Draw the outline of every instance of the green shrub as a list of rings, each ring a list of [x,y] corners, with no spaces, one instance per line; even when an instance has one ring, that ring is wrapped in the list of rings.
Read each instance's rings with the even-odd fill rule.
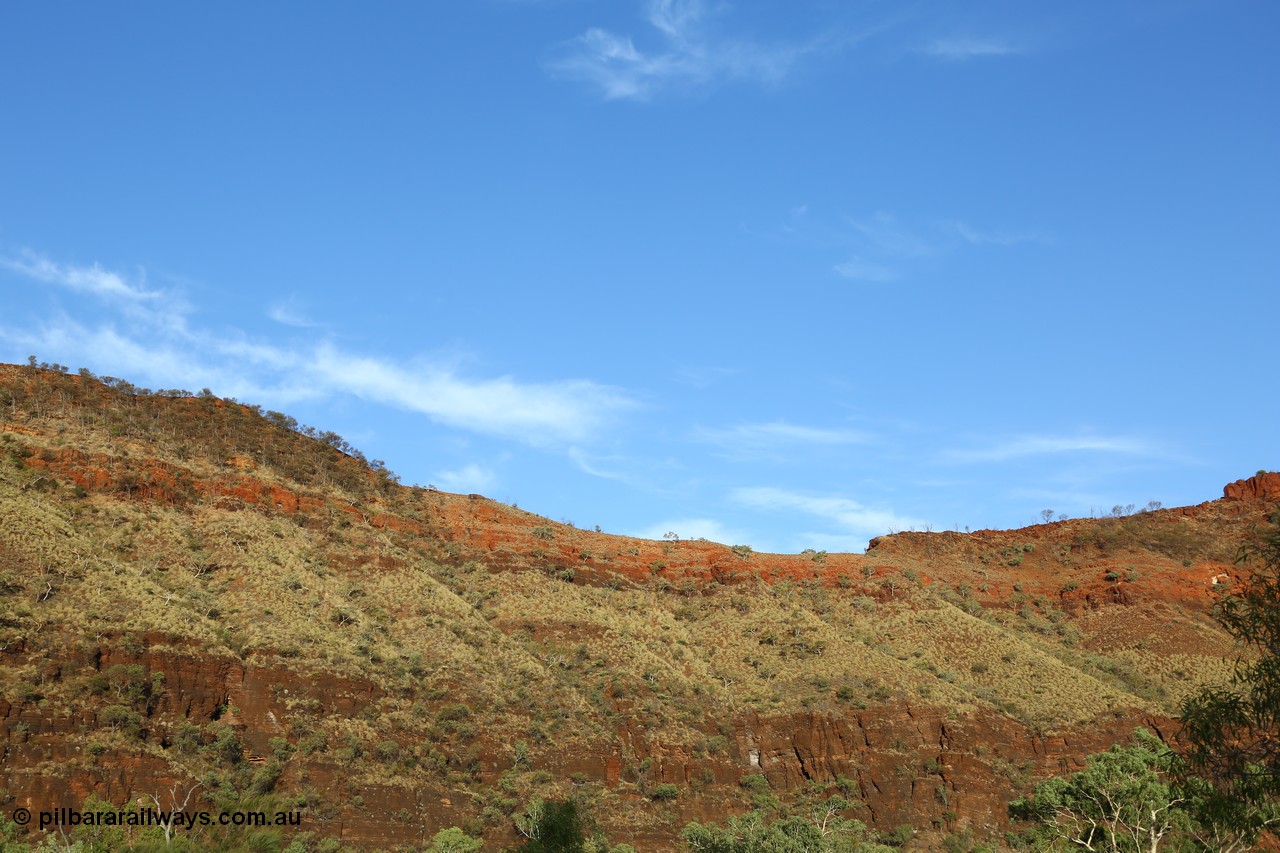
[[[881,841],[891,846],[899,847],[904,845],[914,837],[916,832],[914,827],[907,824],[896,826],[892,832],[881,836]]]
[[[172,745],[181,755],[195,755],[203,746],[203,733],[200,728],[184,720],[178,726],[172,738]]]
[[[543,801],[534,798],[526,811],[516,822],[519,829],[530,840],[520,849],[526,853],[581,853],[584,849],[586,839],[585,834],[584,818],[577,803],[573,801]]]
[[[389,763],[397,761],[400,757],[402,753],[402,749],[399,743],[393,740],[384,740],[375,745],[374,752],[377,758],[382,762]]]
[[[141,737],[142,717],[140,713],[123,705],[112,705],[104,709],[100,718],[102,724],[116,730],[133,737]]]
[[[1130,747],[1114,746],[1110,751],[1089,756],[1086,769],[1067,777],[1053,778],[1037,784],[1032,795],[1009,803],[1010,815],[1036,824],[1043,839],[1097,849],[1129,849],[1127,842],[1132,838],[1149,837],[1157,842],[1175,829],[1181,817],[1174,807],[1181,801],[1170,779],[1177,758],[1170,748],[1154,736],[1141,729],[1137,732],[1137,743]]]
[[[282,762],[288,761],[295,751],[294,747],[286,738],[276,737],[270,740],[269,743],[273,756],[277,761]]]
[[[679,795],[679,790],[674,784],[668,783],[664,783],[658,785],[651,789],[648,795],[650,800],[657,801],[671,801],[677,799]]]
[[[233,730],[224,725],[218,725],[213,742],[210,748],[216,761],[223,765],[235,765],[240,763],[244,756],[244,747]]]
[[[470,717],[471,711],[467,705],[459,703],[443,705],[436,715],[438,720],[443,721],[459,721]]]
[[[770,821],[766,810],[761,809],[729,818],[724,825],[693,822],[684,827],[680,835],[690,850],[711,853],[846,853],[850,851],[873,851],[880,849],[865,843],[866,826],[859,821],[842,818],[839,813],[849,808],[849,802],[840,797],[834,797],[824,803],[817,803],[810,817],[786,816]]]
[[[250,784],[251,790],[256,794],[263,795],[272,792],[283,772],[283,765],[278,761],[273,759],[262,765],[254,774]]]
[[[426,853],[477,853],[483,848],[483,841],[468,835],[461,829],[457,827],[452,827],[440,831],[434,836],[426,849]]]

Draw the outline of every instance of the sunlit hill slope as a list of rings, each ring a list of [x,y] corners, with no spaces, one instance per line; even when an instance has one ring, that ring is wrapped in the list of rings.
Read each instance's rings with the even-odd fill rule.
[[[302,809],[303,830],[365,849],[424,844],[440,827],[462,826],[495,850],[518,840],[512,818],[532,797],[580,799],[610,839],[645,850],[675,850],[681,825],[746,811],[763,793],[786,805],[839,789],[854,803],[848,814],[884,831],[911,823],[928,839],[967,829],[991,837],[1007,827],[1006,801],[1144,725],[1169,738],[1180,699],[1229,675],[1235,649],[1208,611],[1243,571],[1234,556],[1280,499],[1280,474],[1261,475],[1229,485],[1219,501],[1103,519],[1072,519],[1011,531],[899,534],[874,540],[866,554],[769,555],[703,541],[647,541],[576,529],[485,498],[404,487],[382,466],[370,467],[336,436],[302,432],[290,419],[204,394],[154,393],[58,371],[0,365],[0,797],[5,811],[79,805],[90,793],[115,804],[188,792],[207,807],[265,801]]]

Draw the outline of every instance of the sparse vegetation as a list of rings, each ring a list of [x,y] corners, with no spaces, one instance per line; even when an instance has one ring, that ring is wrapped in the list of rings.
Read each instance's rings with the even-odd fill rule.
[[[752,754],[742,721],[811,719],[834,727],[893,715],[906,702],[922,714],[1003,715],[1042,734],[1085,724],[1120,710],[1172,713],[1185,695],[1230,679],[1226,637],[1195,612],[1142,614],[1198,645],[1177,655],[1121,631],[1139,610],[1078,609],[1055,593],[1069,589],[1096,596],[1106,570],[1119,571],[1113,587],[1136,597],[1157,573],[1138,552],[1175,530],[1199,544],[1172,554],[1214,555],[1235,542],[1194,517],[1142,514],[1094,522],[1111,538],[1101,543],[1077,522],[1057,533],[1082,568],[1055,576],[1057,546],[1023,532],[976,546],[938,538],[875,558],[811,551],[788,563],[750,549],[617,539],[463,496],[400,487],[381,469],[281,416],[203,394],[156,394],[51,370],[0,373],[0,471],[0,647],[6,647],[0,692],[20,709],[4,735],[34,755],[57,744],[69,774],[103,773],[124,755],[194,784],[205,803],[304,801],[327,821],[374,821],[379,801],[368,792],[420,791],[451,800],[459,825],[445,832],[410,813],[416,844],[443,850],[503,838],[534,803],[578,803],[585,849],[596,843],[596,826],[675,837],[674,816],[710,801],[727,812],[753,809],[761,838],[808,838],[809,827],[843,827],[852,850],[901,845],[911,834],[858,829],[857,781],[839,792],[849,806],[828,814],[831,792],[770,786],[762,772],[774,758]],[[968,844],[946,813],[961,808],[945,789],[924,789],[938,827],[922,819],[921,829]],[[929,766],[913,733],[878,743],[912,773]],[[224,679],[200,667],[241,674],[249,688],[228,697]],[[498,536],[481,519],[493,512],[518,530]],[[1005,781],[1027,783],[1033,770],[1010,760]],[[1094,556],[1136,552],[1085,571]],[[714,574],[690,554],[717,553]],[[723,820],[700,837],[721,838],[731,825]],[[620,741],[620,732],[644,732],[651,742]],[[593,757],[560,773],[565,755]],[[687,776],[670,775],[675,760],[692,766]],[[607,782],[604,757],[620,761]]]
[[[838,795],[822,801],[814,802],[805,810],[808,814],[791,814],[779,809],[768,810],[758,808],[746,814],[728,819],[723,826],[711,823],[690,823],[681,831],[681,837],[692,853],[838,853],[891,853],[894,847],[873,840],[864,823],[841,816],[850,808],[850,802]],[[888,836],[885,841],[896,841],[898,836]]]

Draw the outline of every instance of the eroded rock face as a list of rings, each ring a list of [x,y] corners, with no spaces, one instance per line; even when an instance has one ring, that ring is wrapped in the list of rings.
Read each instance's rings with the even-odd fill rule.
[[[168,762],[149,753],[148,747],[170,748],[179,725],[220,722],[234,730],[244,747],[244,760],[253,762],[271,754],[271,738],[288,736],[290,724],[300,719],[289,707],[292,700],[302,700],[313,715],[352,716],[369,706],[381,693],[374,685],[336,677],[306,678],[281,667],[259,667],[193,650],[175,650],[183,641],[152,634],[148,639],[153,647],[135,654],[107,645],[86,655],[69,656],[65,669],[79,673],[104,672],[117,665],[141,665],[148,676],[163,672],[165,687],[146,705],[141,739],[134,750],[111,749],[97,757],[85,751],[85,733],[104,732],[103,721],[91,716],[78,717],[61,714],[37,697],[16,701],[0,698],[0,745],[5,759],[0,770],[0,788],[11,793],[14,807],[23,806],[35,812],[57,806],[74,807],[92,794],[118,805],[166,792],[176,784],[188,788],[191,780],[177,777]],[[308,815],[308,829],[367,846],[420,842],[427,828],[463,819],[440,808],[437,793],[374,785],[362,787],[363,808],[341,808],[327,815]],[[351,802],[345,771],[325,755],[289,766],[285,784],[305,780],[333,803]],[[394,823],[386,817],[410,808],[421,820]],[[21,666],[21,655],[7,649],[4,665]],[[46,683],[55,684],[63,674],[53,672]],[[209,808],[208,801],[192,807]]]
[[[886,704],[842,714],[806,713],[767,716],[747,712],[733,717],[731,745],[725,754],[695,756],[652,739],[643,729],[622,727],[613,743],[601,743],[596,751],[566,755],[552,770],[617,791],[628,788],[621,751],[650,760],[647,780],[737,792],[744,775],[763,774],[773,792],[785,794],[813,782],[850,785],[865,805],[856,816],[885,831],[903,823],[975,830],[986,836],[1008,829],[1007,803],[1030,780],[1081,768],[1087,755],[1126,739],[1139,724],[1167,736],[1174,726],[1168,719],[1128,713],[1046,737],[997,714],[959,714],[927,705]],[[91,793],[118,804],[166,790],[179,781],[170,766],[143,747],[169,744],[181,723],[229,725],[239,736],[250,761],[270,754],[272,737],[287,737],[298,716],[289,708],[304,705],[311,715],[356,718],[380,696],[378,687],[350,679],[302,677],[280,666],[258,667],[170,645],[170,638],[151,636],[151,649],[135,654],[107,646],[68,662],[66,668],[104,672],[114,665],[141,665],[147,673],[164,673],[165,688],[148,707],[143,738],[136,750],[92,757],[84,752],[82,733],[99,729],[102,721],[65,716],[37,700],[0,700],[1,788],[11,792],[13,804],[37,811],[53,804],[80,803]],[[308,816],[307,829],[363,847],[418,844],[438,827],[461,824],[477,811],[470,799],[445,786],[408,788],[391,784],[358,786],[362,805],[354,805],[346,770],[327,753],[292,760],[282,784],[305,782],[333,807]],[[477,786],[495,785],[510,765],[505,744],[480,734]],[[680,826],[689,820],[722,821],[741,808],[725,806],[725,798],[705,797],[672,804]],[[639,835],[645,850],[673,850],[674,833]],[[18,656],[8,649],[7,665],[19,665]]]
[[[743,719],[742,738],[760,750],[760,770],[775,788],[789,789],[814,781],[852,780],[868,810],[865,820],[881,828],[920,821],[921,817],[991,834],[1008,828],[1007,802],[1018,795],[1018,782],[1082,768],[1086,756],[1127,738],[1138,725],[1163,733],[1173,727],[1168,719],[1128,713],[1050,736],[1038,734],[1012,719],[992,714],[957,714],[931,706],[890,705],[840,716],[809,714]]]

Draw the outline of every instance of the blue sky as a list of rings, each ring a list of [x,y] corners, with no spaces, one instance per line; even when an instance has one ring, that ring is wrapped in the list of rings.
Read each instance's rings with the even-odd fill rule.
[[[0,18],[0,361],[22,361],[28,354],[155,387],[207,388],[334,430],[414,483],[487,495],[577,525],[657,538],[668,531],[767,550],[856,550],[888,530],[1023,526],[1047,508],[1076,517],[1155,499],[1172,506],[1215,498],[1224,482],[1278,466],[1275,319],[1280,313],[1279,7],[1270,2],[976,3],[476,0],[460,3],[9,4]]]

